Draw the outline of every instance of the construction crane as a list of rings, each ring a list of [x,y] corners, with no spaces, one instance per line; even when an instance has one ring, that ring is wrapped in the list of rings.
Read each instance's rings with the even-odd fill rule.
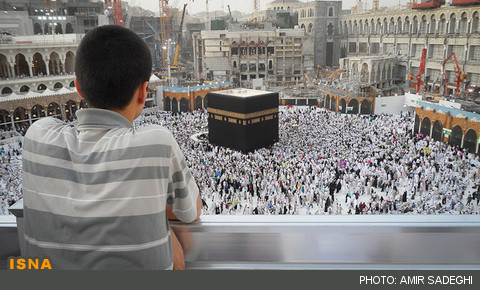
[[[104,5],[105,3],[105,9],[112,13],[113,12],[114,19],[115,23],[115,25],[124,26],[123,19],[123,11],[122,7],[121,0],[105,0]]]
[[[209,31],[210,29],[210,18],[208,4],[208,0],[206,0],[206,23],[207,21],[206,27],[207,25],[206,30]]]
[[[310,82],[312,83],[314,88],[316,87],[316,83],[310,79],[306,73],[304,75],[304,87],[307,88],[307,83]]]
[[[154,49],[153,60],[154,70],[157,71],[161,69],[160,66],[158,59],[159,52],[160,48],[159,49],[160,33],[155,29],[156,28],[147,21],[146,24],[150,27],[154,34],[145,37],[142,39],[147,39],[153,37],[154,37],[155,41],[154,46],[155,44]]]
[[[325,68],[321,65],[317,65],[316,68],[317,79],[318,78],[320,78],[320,72],[324,73],[323,74],[323,77],[321,77],[325,79],[327,76],[327,72]]]
[[[230,5],[227,5],[230,17],[232,24],[234,21],[230,7]]]
[[[454,68],[456,75],[455,79],[456,85],[456,93],[457,97],[459,95],[459,91],[460,85],[468,76],[467,74],[462,74],[461,70],[454,52],[452,52],[445,60],[442,65],[445,82],[444,93],[444,97],[447,91],[448,81],[448,77],[445,71],[445,65],[448,61],[453,55],[454,64]]]
[[[414,80],[417,81],[413,83],[414,87],[415,85],[417,89],[417,94],[419,94],[421,85],[423,84],[421,77],[424,74],[425,70],[426,54],[426,50],[425,47],[422,51],[421,64],[420,62],[419,70],[417,75],[410,75],[408,76],[408,80],[416,79]]]
[[[329,83],[331,83],[335,76],[336,75],[343,72],[343,69],[340,69],[332,73],[328,80]]]
[[[162,67],[165,71],[167,68],[170,72],[169,52],[170,48],[169,42],[170,34],[170,18],[168,6],[168,0],[159,0],[160,22],[162,46]]]
[[[254,0],[254,10],[255,12],[259,12],[259,0]]]
[[[179,68],[178,59],[179,50],[182,38],[182,33],[183,25],[186,9],[187,4],[184,4],[182,16],[181,20],[180,25],[177,42],[175,56],[173,64],[174,65],[170,68],[176,70]]]

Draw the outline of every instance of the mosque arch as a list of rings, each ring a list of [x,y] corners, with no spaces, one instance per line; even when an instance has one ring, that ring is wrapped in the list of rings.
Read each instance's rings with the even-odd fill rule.
[[[461,127],[457,125],[453,127],[452,130],[449,143],[458,147],[461,147],[462,145],[463,131]]]
[[[429,33],[431,34],[435,34],[436,32],[436,18],[435,14],[432,14],[430,20],[429,29]]]
[[[10,130],[11,128],[11,119],[10,114],[7,110],[1,109],[0,110],[0,129],[5,130]]]
[[[33,33],[36,34],[43,34],[43,31],[40,23],[37,22],[33,24]]]
[[[468,20],[467,13],[465,12],[461,14],[459,22],[458,31],[460,34],[464,34],[467,33],[468,25]]]
[[[312,33],[313,31],[313,24],[311,23],[310,22],[307,29],[308,33]]]
[[[479,12],[477,11],[476,10],[473,14],[471,22],[471,33],[479,32],[479,26],[480,28],[479,22],[480,24],[479,17]]]
[[[63,86],[64,85],[59,82],[58,82],[54,84],[54,89],[61,89]]]
[[[419,133],[420,123],[420,119],[418,115],[415,115],[414,128],[414,134],[415,134]]]
[[[339,102],[339,112],[342,113],[346,113],[346,102],[344,98],[341,98]]]
[[[325,99],[325,108],[328,109],[330,108],[330,95],[327,94],[326,98]]]
[[[475,153],[478,141],[478,139],[476,131],[473,129],[469,129],[466,133],[464,137],[463,148],[467,149],[470,153]]]
[[[195,110],[201,109],[202,107],[202,99],[200,95],[198,95],[197,97],[196,95],[195,102]]]
[[[81,99],[79,107],[81,109],[87,108],[88,106],[85,100],[83,99]]]
[[[171,101],[169,97],[167,97],[169,96],[165,97],[164,102],[164,110],[166,111],[170,111],[171,109]]]
[[[66,118],[67,120],[72,121],[75,117],[75,112],[76,112],[78,108],[76,102],[72,100],[68,100],[65,105],[65,112]]]
[[[368,65],[367,63],[363,63],[362,66],[360,75],[361,77],[361,81],[364,82],[368,82],[369,76],[369,70]]]
[[[62,73],[63,71],[63,65],[61,61],[60,60],[58,53],[54,52],[52,52],[49,57],[50,58],[49,63],[49,71],[50,75],[57,75]]]
[[[360,110],[360,114],[371,114],[372,112],[372,106],[371,102],[367,99],[364,99],[361,104]]]
[[[6,56],[2,54],[0,54],[0,79],[3,78],[8,78],[11,76],[10,65],[8,61]]]
[[[332,111],[336,111],[336,99],[333,95],[331,98],[331,104],[330,108]]]
[[[449,28],[448,33],[450,34],[454,34],[456,29],[456,14],[451,12],[448,26]]]
[[[181,98],[180,103],[180,111],[183,112],[189,112],[190,110],[190,102],[185,98]]]
[[[46,76],[47,74],[46,66],[42,55],[38,52],[33,55],[32,70],[34,76],[38,76],[42,75]]]
[[[24,126],[29,125],[29,123],[28,119],[29,119],[27,110],[23,107],[17,107],[14,111],[13,115],[14,121],[15,124],[18,125]]]
[[[46,116],[46,113],[44,107],[41,105],[37,104],[33,106],[31,110],[31,117],[32,121],[37,120],[41,118]]]
[[[37,86],[37,90],[38,92],[45,91],[47,88],[48,87],[44,84],[42,83]]]
[[[73,73],[75,68],[75,55],[72,51],[68,51],[66,54],[65,63],[65,72],[68,73]]]
[[[208,97],[207,94],[204,98],[204,108],[208,108]]]
[[[358,114],[359,110],[359,103],[357,99],[351,99],[348,104],[348,107],[350,107],[350,110],[347,110],[347,113],[350,114]]]
[[[73,27],[71,23],[69,21],[66,25],[66,32],[67,34],[74,33]]]
[[[408,15],[405,19],[404,24],[404,32],[406,33],[410,33],[410,21]]]
[[[177,113],[179,112],[178,103],[177,99],[176,98],[172,98],[172,112]]]
[[[432,139],[436,141],[442,141],[443,127],[442,123],[438,120],[434,122],[432,133]]]
[[[23,92],[28,92],[30,89],[31,88],[26,85],[23,85],[20,89],[21,94]]]
[[[14,92],[12,90],[10,87],[6,87],[2,89],[1,94],[4,95],[8,95]]]
[[[54,102],[51,102],[47,107],[47,116],[52,117],[56,117],[60,119],[62,119],[62,115],[60,107],[58,103]]]
[[[430,136],[431,127],[431,123],[430,118],[426,117],[424,117],[421,123],[420,132],[422,134],[425,136]]]
[[[55,34],[63,34],[63,27],[61,23],[57,22],[52,24],[54,25],[54,28]]]
[[[16,76],[31,76],[30,73],[29,66],[24,55],[22,53],[18,53],[15,57],[15,61],[14,68]]]

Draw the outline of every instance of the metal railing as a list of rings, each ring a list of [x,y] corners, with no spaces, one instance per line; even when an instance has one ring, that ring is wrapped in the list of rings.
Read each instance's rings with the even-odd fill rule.
[[[480,215],[402,215],[396,216],[372,215],[360,216],[356,215],[276,216],[257,215],[243,216],[208,215],[201,217],[199,221],[189,224],[171,222],[172,227],[184,248],[187,269],[422,269],[480,269]],[[6,259],[4,254],[19,251],[12,242],[12,221],[2,224],[0,219],[1,259]],[[21,200],[12,207],[18,218],[18,232],[23,233],[23,204]],[[4,242],[8,238],[8,244],[11,249],[6,249]]]

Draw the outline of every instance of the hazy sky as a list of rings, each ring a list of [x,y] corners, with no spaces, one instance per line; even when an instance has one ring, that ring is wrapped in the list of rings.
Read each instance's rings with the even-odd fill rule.
[[[208,3],[209,7],[209,11],[222,10],[226,12],[228,11],[227,5],[230,5],[231,11],[237,10],[245,13],[249,13],[253,12],[254,6],[254,0],[209,0]],[[187,10],[191,15],[206,10],[205,0],[169,0],[169,5],[183,10],[183,4],[188,3]],[[131,5],[141,6],[145,9],[157,12],[159,11],[159,0],[128,0]],[[398,5],[399,1],[402,5],[408,2],[408,0],[379,0],[380,6],[391,6]],[[344,0],[342,9],[349,9],[355,2],[355,0]],[[259,0],[261,10],[265,10],[267,3],[273,2],[273,0]],[[363,0],[367,2],[368,9],[372,6],[373,0]],[[312,2],[312,0],[299,0],[302,2]]]

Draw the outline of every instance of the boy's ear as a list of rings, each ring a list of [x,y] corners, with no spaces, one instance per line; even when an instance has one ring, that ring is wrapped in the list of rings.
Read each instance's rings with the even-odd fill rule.
[[[146,81],[142,83],[141,83],[138,88],[137,91],[137,101],[138,103],[143,105],[145,103],[147,95],[147,91],[148,83],[150,83]]]
[[[82,99],[85,99],[80,89],[80,87],[77,79],[76,77],[74,81],[75,85],[75,86],[77,90],[78,95],[79,94]]]

